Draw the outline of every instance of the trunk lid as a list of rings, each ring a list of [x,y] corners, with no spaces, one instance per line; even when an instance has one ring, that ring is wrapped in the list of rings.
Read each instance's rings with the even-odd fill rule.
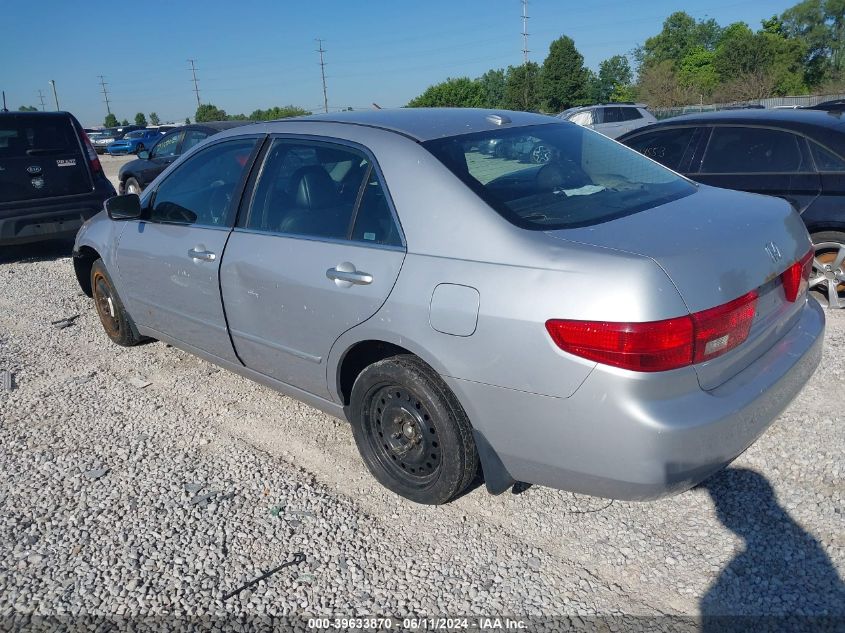
[[[61,196],[88,193],[93,187],[86,156],[70,115],[58,114],[5,114],[0,117],[0,203],[46,199]]]
[[[737,348],[715,359],[695,365],[702,388],[709,390],[718,386],[751,364],[785,334],[797,318],[805,296],[793,303],[786,300],[780,275],[810,250],[810,241],[802,221],[787,203],[779,199],[701,186],[698,191],[690,196],[628,216],[596,225],[547,232],[557,238],[634,253],[652,258],[665,271],[677,288],[689,311],[693,313],[725,304],[753,290],[759,293],[752,329],[747,340]]]

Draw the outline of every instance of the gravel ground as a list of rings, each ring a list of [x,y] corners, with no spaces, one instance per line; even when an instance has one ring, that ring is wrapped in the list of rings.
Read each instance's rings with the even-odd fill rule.
[[[828,614],[845,618],[845,523],[842,486],[845,412],[845,312],[830,314],[823,367],[773,427],[729,468],[688,493],[652,503],[613,502],[539,487],[492,497],[481,486],[445,507],[419,507],[377,486],[357,456],[349,425],[159,342],[124,350],[109,343],[89,299],[79,291],[63,246],[8,250],[0,266],[0,368],[14,371],[16,388],[0,397],[0,614],[168,614],[471,615],[589,615]],[[305,563],[284,570],[226,602],[221,595],[297,553],[305,554]],[[69,327],[59,329],[50,322],[78,315]]]

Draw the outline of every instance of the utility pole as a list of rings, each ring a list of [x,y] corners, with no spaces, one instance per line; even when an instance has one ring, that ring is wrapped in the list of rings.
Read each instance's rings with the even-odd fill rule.
[[[41,89],[38,90],[38,95],[40,100],[41,106],[41,110],[44,111],[45,109],[44,97],[43,93]]]
[[[522,0],[522,19],[523,27],[522,31],[523,41],[523,48],[522,50],[524,58],[524,64],[528,64],[528,53],[530,52],[528,49],[528,43],[527,20],[529,19],[528,12],[528,0]]]
[[[58,98],[57,93],[56,84],[55,80],[50,80],[50,84],[51,84],[54,96],[54,98],[56,106],[56,110],[59,111],[60,110]]]
[[[109,97],[108,96],[107,87],[106,89],[107,84],[104,80],[104,76],[99,74],[98,78],[99,77],[102,89],[102,92],[104,96],[104,101],[106,105],[107,110],[107,114],[111,114]]]
[[[320,57],[320,63],[321,69],[322,83],[324,98],[324,110],[327,114],[328,112],[327,91],[326,87],[325,66],[323,54],[326,52],[323,48],[322,43],[323,39],[317,38],[316,41],[318,41],[319,46],[318,50]]]
[[[194,87],[194,91],[196,96],[197,104],[198,109],[201,105],[198,86],[198,81],[196,76],[195,59],[191,58],[192,59],[188,59],[191,65]]]

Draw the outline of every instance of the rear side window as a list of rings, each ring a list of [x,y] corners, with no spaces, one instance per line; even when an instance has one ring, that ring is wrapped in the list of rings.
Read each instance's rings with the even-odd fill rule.
[[[206,132],[199,130],[189,130],[185,132],[181,153],[184,154],[193,147],[208,138],[209,134]]]
[[[73,127],[69,119],[57,117],[28,116],[24,117],[11,115],[0,117],[0,158],[24,158],[34,156],[46,156],[73,153],[80,153],[78,141]]]
[[[632,107],[628,107],[624,108],[621,108],[622,120],[633,120],[642,119],[643,117],[639,109]]]
[[[693,139],[696,127],[666,129],[642,134],[625,141],[625,144],[646,156],[674,170],[678,170],[685,154]]]
[[[262,231],[327,239],[348,239],[382,245],[401,245],[401,239],[387,200],[386,193],[368,157],[354,148],[329,143],[276,139],[268,152],[251,204],[247,228]]]
[[[809,141],[810,148],[818,171],[823,172],[845,172],[845,160],[831,151],[812,141]]]
[[[556,123],[464,135],[429,141],[423,145],[494,209],[517,226],[537,230],[561,229],[592,225],[635,213],[695,193],[695,186],[668,170],[602,135],[582,127]],[[477,148],[494,139],[508,147],[501,157],[492,157],[478,152]]]
[[[702,161],[701,172],[713,174],[722,173],[794,173],[811,170],[805,162],[801,146],[803,139],[789,132],[765,128],[724,126],[714,128],[711,138]]]
[[[606,107],[601,109],[603,113],[602,123],[613,123],[620,122],[625,120],[623,112],[623,108],[617,107]]]
[[[256,143],[256,138],[229,140],[199,151],[174,170],[156,190],[148,219],[155,222],[217,227],[231,226],[231,215],[232,201]]]

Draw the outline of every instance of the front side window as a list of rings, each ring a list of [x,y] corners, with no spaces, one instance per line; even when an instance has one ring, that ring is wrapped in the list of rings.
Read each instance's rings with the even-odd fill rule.
[[[251,154],[256,144],[255,138],[226,141],[201,150],[176,168],[156,190],[148,217],[149,221],[216,227],[231,226],[232,200],[244,175]]]
[[[175,156],[178,148],[179,138],[182,132],[177,132],[164,136],[154,147],[151,157],[156,158]]]
[[[352,239],[376,244],[397,245],[401,242],[384,192],[369,158],[363,153],[350,147],[328,143],[282,139],[276,139],[267,154],[250,207],[247,228],[254,230],[327,239]]]
[[[208,138],[208,133],[200,130],[189,130],[185,132],[184,140],[182,144],[181,153],[184,154],[193,147]]]
[[[691,194],[696,190],[694,185],[659,165],[599,134],[581,127],[562,124],[548,124],[464,135],[429,141],[423,145],[484,200],[508,220],[524,228],[538,230],[560,229],[597,224],[663,204]],[[476,148],[485,141],[494,138],[511,149],[500,158],[479,153]]]
[[[800,145],[802,138],[790,132],[765,128],[730,126],[723,126],[714,129],[701,165],[701,172],[710,174],[725,173],[796,173],[810,170],[805,163]]]
[[[676,171],[680,168],[682,160],[693,139],[696,128],[692,127],[665,129],[642,134],[626,141],[625,144],[646,156]]]

